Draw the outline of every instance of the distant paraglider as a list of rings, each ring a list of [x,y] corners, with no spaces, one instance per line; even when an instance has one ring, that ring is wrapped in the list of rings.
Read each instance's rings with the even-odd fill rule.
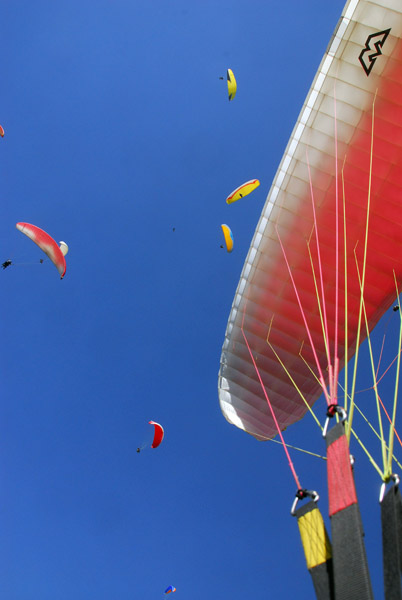
[[[157,448],[161,443],[163,439],[164,435],[164,431],[163,427],[159,424],[153,421],[149,421],[149,424],[154,425],[155,430],[154,433],[154,437],[153,442],[151,446],[153,448]]]
[[[227,205],[233,203],[249,194],[260,185],[260,181],[257,179],[253,179],[246,182],[237,188],[227,197],[226,201]]]
[[[0,136],[3,137],[4,137],[4,135],[5,133],[3,128],[0,124]]]
[[[163,427],[159,424],[151,420],[149,424],[154,426],[154,434],[153,441],[151,447],[152,448],[156,448],[160,445],[163,440],[164,436],[164,431]],[[139,452],[146,447],[146,443],[144,446],[140,447],[137,448],[137,453],[141,453]]]
[[[171,593],[176,592],[176,588],[173,586],[168,586],[164,593],[166,595]]]
[[[223,232],[226,248],[228,253],[232,252],[234,243],[233,235],[231,230],[226,224],[222,224],[221,227]]]
[[[3,262],[1,266],[2,266],[3,270],[5,269],[12,264],[12,261],[9,259],[4,262]]]
[[[237,83],[234,75],[232,70],[231,69],[227,69],[227,79],[228,93],[228,97],[229,101],[233,100],[236,94],[237,88]],[[222,80],[225,78],[221,77],[219,78]]]
[[[228,97],[229,101],[233,100],[236,94],[237,90],[237,83],[234,75],[232,70],[228,68],[227,73],[227,79],[228,93]]]
[[[20,222],[16,224],[17,229],[23,233],[33,241],[50,259],[56,267],[62,280],[66,271],[66,265],[65,256],[68,251],[68,247],[65,242],[61,241],[59,246],[51,236],[37,226],[28,223]]]

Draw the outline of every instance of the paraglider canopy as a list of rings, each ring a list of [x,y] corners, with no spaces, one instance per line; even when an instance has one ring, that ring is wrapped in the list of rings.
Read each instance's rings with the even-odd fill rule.
[[[227,197],[226,202],[228,204],[230,204],[249,194],[260,185],[260,181],[257,179],[253,179],[246,182],[237,188]]]
[[[154,425],[155,430],[154,433],[154,437],[153,442],[151,446],[153,448],[157,448],[161,443],[163,439],[164,435],[164,431],[163,427],[159,424],[153,421],[149,421],[149,424]]]
[[[5,133],[3,128],[0,124],[0,136],[3,137],[4,137],[4,135]]]
[[[402,155],[395,144],[395,132],[402,127],[401,97],[401,79],[402,23],[400,7],[395,14],[380,1],[372,13],[364,9],[371,3],[347,2],[344,16],[321,63],[280,164],[255,231],[234,298],[222,350],[219,377],[219,402],[224,415],[229,422],[260,439],[273,438],[281,430],[300,420],[322,393],[329,381],[336,391],[336,378],[331,378],[329,366],[338,374],[385,311],[395,300],[396,289],[401,290],[402,274],[400,184],[402,173]],[[384,28],[376,40],[377,54],[370,45],[380,22]],[[390,126],[396,97],[399,108]],[[392,30],[385,30],[385,23],[392,25]],[[267,399],[275,410],[275,420]]]
[[[226,224],[222,224],[221,226],[223,233],[225,241],[227,252],[232,252],[234,243],[233,235],[231,230]]]
[[[176,588],[172,586],[168,586],[164,593],[166,594],[170,594],[171,593],[176,592]]]
[[[228,97],[229,101],[233,100],[236,94],[237,89],[237,85],[235,77],[232,70],[228,68],[227,73],[227,79],[228,93]]]
[[[56,267],[60,275],[61,279],[64,277],[66,270],[66,262],[64,257],[68,250],[68,245],[64,242],[60,242],[60,248],[53,238],[43,230],[36,226],[28,223],[18,222],[16,225],[17,229],[23,233],[39,246],[43,252],[47,255]]]

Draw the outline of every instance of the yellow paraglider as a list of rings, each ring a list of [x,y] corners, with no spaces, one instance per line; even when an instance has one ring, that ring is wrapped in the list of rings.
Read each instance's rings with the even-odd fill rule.
[[[225,241],[227,252],[232,252],[234,243],[233,236],[231,229],[225,224],[221,225]]]
[[[229,101],[233,100],[236,94],[237,89],[237,85],[235,77],[232,70],[228,68],[227,73],[227,79],[228,93],[228,97]]]
[[[248,181],[237,188],[227,197],[226,202],[228,204],[230,204],[249,194],[260,185],[260,181],[257,179],[253,179]]]

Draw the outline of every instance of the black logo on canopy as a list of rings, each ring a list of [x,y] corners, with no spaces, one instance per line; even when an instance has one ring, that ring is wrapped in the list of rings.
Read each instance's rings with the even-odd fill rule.
[[[366,41],[365,48],[361,52],[359,56],[359,60],[367,76],[369,76],[377,58],[382,54],[382,48],[391,30],[392,29],[388,29],[383,31],[369,35]]]

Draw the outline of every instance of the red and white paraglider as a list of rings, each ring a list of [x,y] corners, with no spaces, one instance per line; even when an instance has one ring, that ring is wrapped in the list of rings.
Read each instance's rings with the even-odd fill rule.
[[[68,251],[68,245],[61,240],[58,245],[55,240],[47,233],[43,230],[36,226],[25,222],[18,222],[15,227],[32,240],[50,259],[56,267],[62,280],[66,272],[66,262],[65,257]],[[3,270],[13,264],[22,264],[20,263],[15,263],[10,259],[8,259],[1,264]],[[41,259],[39,263],[43,263],[43,259]]]
[[[25,222],[18,222],[16,225],[17,229],[23,233],[33,241],[50,259],[56,267],[62,280],[66,272],[66,265],[65,256],[68,251],[68,247],[66,243],[62,241],[58,244],[48,233],[36,226]]]
[[[151,445],[151,448],[156,448],[160,445],[163,440],[164,436],[164,430],[162,426],[158,423],[154,421],[150,420],[149,424],[154,426],[154,434],[153,441]],[[147,444],[146,444],[141,447],[137,447],[137,453],[138,453],[143,449],[145,448]]]
[[[153,425],[155,430],[154,433],[154,437],[153,442],[151,446],[152,448],[156,448],[160,445],[163,440],[164,435],[164,431],[163,427],[159,424],[151,420],[150,422],[149,420],[149,424]]]

